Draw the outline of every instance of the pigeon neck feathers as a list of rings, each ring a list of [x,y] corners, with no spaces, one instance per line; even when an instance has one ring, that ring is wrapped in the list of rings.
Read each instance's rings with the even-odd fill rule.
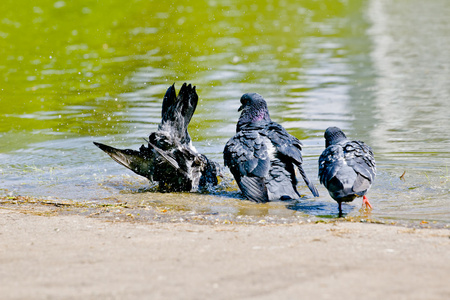
[[[325,132],[324,136],[326,141],[326,147],[328,147],[331,145],[333,145],[341,142],[347,140],[347,138],[343,131],[339,128],[337,127],[329,127]]]
[[[243,126],[252,124],[257,123],[267,123],[271,122],[270,116],[268,111],[267,104],[263,97],[257,93],[247,93],[242,96],[240,101],[242,105],[237,111],[242,111],[241,115],[237,124],[237,132],[241,130]]]

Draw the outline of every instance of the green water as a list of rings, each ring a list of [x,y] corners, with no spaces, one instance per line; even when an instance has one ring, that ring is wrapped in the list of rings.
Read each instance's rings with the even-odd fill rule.
[[[178,89],[184,81],[197,85],[200,102],[189,129],[197,149],[223,165],[221,152],[225,143],[234,133],[240,96],[246,92],[258,92],[267,99],[272,118],[304,142],[305,169],[317,186],[317,159],[323,149],[323,130],[333,125],[343,128],[350,137],[364,141],[374,148],[378,165],[378,177],[368,196],[374,206],[373,217],[380,218],[450,221],[450,119],[449,114],[450,84],[450,2],[442,0],[425,3],[418,1],[386,1],[138,1],[6,1],[0,4],[0,193],[77,200],[105,200],[142,191],[148,188],[148,182],[118,165],[91,144],[93,140],[119,147],[137,148],[159,122],[161,101],[166,88],[175,82]],[[335,216],[337,207],[324,188],[320,187],[321,198],[309,198],[280,212],[279,206],[266,214],[283,215],[289,214]],[[220,197],[235,198],[238,192],[225,192],[210,199],[215,204]],[[241,200],[227,201],[226,210],[235,211]],[[359,202],[347,206],[348,214],[358,214]],[[302,194],[309,195],[304,186],[298,186]],[[398,179],[405,170],[405,181]],[[193,193],[192,202],[199,200]]]

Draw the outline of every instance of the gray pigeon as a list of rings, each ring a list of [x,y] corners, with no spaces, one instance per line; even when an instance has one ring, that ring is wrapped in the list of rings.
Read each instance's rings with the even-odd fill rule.
[[[341,202],[352,202],[357,197],[363,197],[363,203],[366,207],[373,208],[365,195],[375,179],[376,173],[376,166],[373,151],[369,146],[360,141],[349,141],[343,131],[336,127],[329,127],[325,132],[326,148],[321,155],[319,159],[319,175],[320,183],[326,187],[331,197],[338,202],[339,208],[339,215],[342,216]]]
[[[143,144],[138,151],[129,149],[121,150],[99,143],[94,142],[94,144],[109,155],[113,159],[137,174],[145,177],[152,181],[158,182],[160,191],[172,192],[195,191],[199,189],[218,185],[219,165],[198,152],[192,144],[187,128],[198,103],[198,97],[195,87],[184,83],[177,98],[174,85],[169,87],[164,97],[162,105],[162,119],[157,131],[150,134],[147,147]]]
[[[241,115],[237,124],[236,135],[229,140],[224,149],[224,163],[228,166],[245,198],[257,202],[264,202],[278,200],[299,199],[300,195],[296,189],[297,181],[294,168],[296,166],[314,196],[319,196],[318,192],[306,175],[302,166],[302,144],[298,139],[291,135],[280,125],[271,121],[266,102],[261,95],[254,93],[243,94],[240,100],[241,106],[238,111],[242,111]]]

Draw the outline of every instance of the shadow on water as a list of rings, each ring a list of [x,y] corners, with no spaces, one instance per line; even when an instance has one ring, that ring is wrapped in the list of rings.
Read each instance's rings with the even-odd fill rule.
[[[327,219],[331,219],[344,217],[353,211],[355,208],[354,206],[344,203],[343,202],[342,209],[342,215],[339,214],[338,206],[336,202],[331,203],[319,200],[310,199],[306,199],[290,204],[286,205],[286,208],[290,210],[299,211],[305,214]]]
[[[226,178],[216,187],[197,193],[159,193],[157,184],[153,184],[142,178],[137,176],[113,176],[102,185],[106,188],[111,188],[117,190],[120,194],[119,199],[123,199],[123,195],[130,202],[141,201],[146,198],[147,204],[155,204],[169,206],[179,211],[195,211],[212,214],[227,214],[228,218],[232,219],[241,216],[251,216],[264,218],[269,217],[274,219],[287,218],[295,216],[304,218],[313,217],[328,219],[332,219],[344,217],[350,214],[355,214],[355,205],[345,203],[342,205],[343,211],[343,215],[339,215],[338,206],[335,201],[326,201],[321,198],[313,198],[310,196],[305,196],[298,200],[286,201],[277,201],[266,203],[256,203],[245,199],[237,188],[232,182],[231,178]]]

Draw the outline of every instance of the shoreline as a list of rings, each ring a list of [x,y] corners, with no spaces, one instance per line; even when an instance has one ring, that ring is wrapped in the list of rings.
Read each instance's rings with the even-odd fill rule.
[[[0,211],[0,257],[2,264],[0,275],[0,294],[3,299],[142,299],[287,299],[299,298],[312,299],[379,299],[383,297],[390,299],[449,299],[448,275],[450,271],[450,231],[446,229],[423,229],[392,225],[342,221],[281,224],[196,224],[188,222],[142,222],[125,215],[123,219],[93,215],[82,206],[79,211],[68,211],[64,204],[25,204],[19,209],[2,204]]]
[[[247,208],[242,209],[244,213],[239,215],[235,214],[225,213],[216,205],[217,210],[206,210],[200,205],[196,207],[184,207],[182,203],[180,206],[174,204],[180,202],[175,193],[174,198],[167,201],[141,202],[131,197],[126,196],[105,201],[88,201],[84,202],[68,200],[38,198],[26,196],[18,196],[0,197],[0,208],[29,214],[44,215],[78,215],[112,221],[148,223],[188,223],[200,225],[264,225],[318,223],[338,223],[343,222],[381,224],[389,226],[396,226],[419,229],[450,229],[450,223],[442,221],[392,219],[372,217],[370,213],[360,210],[359,215],[347,216],[340,218],[336,217],[304,216],[289,216],[271,215],[267,210],[257,211]],[[285,210],[284,204],[280,201],[281,205],[275,209]],[[255,205],[250,202],[243,201],[243,205]],[[165,197],[171,194],[160,194]],[[256,207],[263,207],[259,203]]]

